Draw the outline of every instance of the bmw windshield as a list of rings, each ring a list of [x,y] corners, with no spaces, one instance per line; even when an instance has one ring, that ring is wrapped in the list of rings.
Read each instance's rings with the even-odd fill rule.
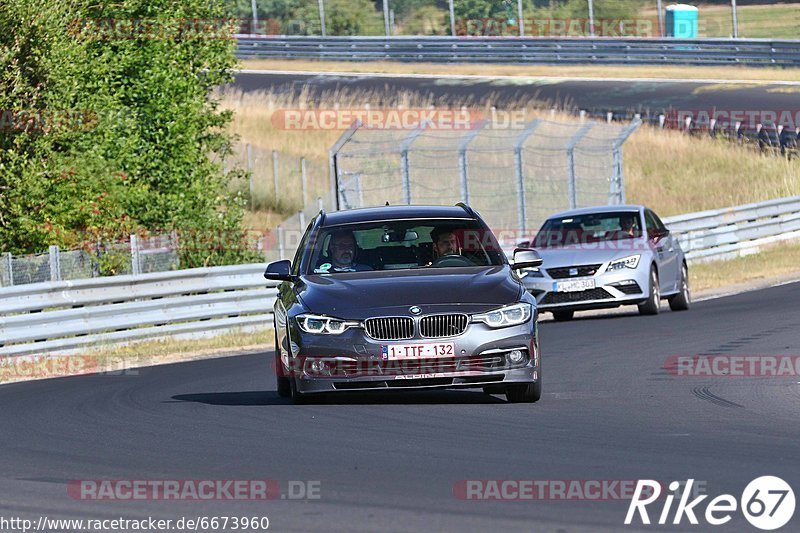
[[[306,274],[332,274],[337,273],[431,268],[499,266],[507,263],[505,257],[492,233],[473,220],[434,219],[428,220],[396,220],[333,226],[321,229],[316,239],[305,267]]]

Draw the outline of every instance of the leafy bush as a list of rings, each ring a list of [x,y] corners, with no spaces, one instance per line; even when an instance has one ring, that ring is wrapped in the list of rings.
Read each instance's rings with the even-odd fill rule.
[[[223,17],[222,5],[204,0],[122,0],[112,3],[85,0],[5,0],[0,21],[0,110],[9,110],[0,126],[0,250],[22,253],[39,251],[54,243],[65,249],[100,240],[124,240],[129,233],[145,230],[157,232],[229,232],[228,243],[243,240],[241,203],[226,193],[226,179],[217,161],[230,143],[224,130],[230,118],[208,95],[211,88],[231,80],[235,44],[228,29],[209,21]],[[237,261],[248,257],[234,245],[229,253],[211,253],[201,257],[186,250],[181,263],[187,266]]]

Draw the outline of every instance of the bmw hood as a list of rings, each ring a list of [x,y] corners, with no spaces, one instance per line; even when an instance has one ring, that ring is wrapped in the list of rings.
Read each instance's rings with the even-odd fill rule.
[[[349,319],[361,319],[379,315],[411,316],[409,309],[412,305],[419,307],[422,314],[453,312],[475,313],[482,312],[519,301],[523,288],[512,276],[508,265],[482,268],[457,268],[345,273],[332,275],[310,275],[301,277],[303,282],[298,288],[298,296],[309,312],[329,315]]]

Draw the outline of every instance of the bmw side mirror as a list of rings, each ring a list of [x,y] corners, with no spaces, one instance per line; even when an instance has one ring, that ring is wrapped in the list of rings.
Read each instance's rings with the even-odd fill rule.
[[[513,262],[512,269],[517,270],[527,268],[532,268],[542,266],[543,260],[536,250],[528,248],[515,248],[513,255]]]
[[[283,281],[293,281],[294,277],[291,273],[291,262],[288,260],[282,260],[269,263],[264,273],[264,277],[268,280]]]

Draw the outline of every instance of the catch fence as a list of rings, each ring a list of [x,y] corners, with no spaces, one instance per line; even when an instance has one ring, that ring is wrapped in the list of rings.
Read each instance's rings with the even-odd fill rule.
[[[553,212],[576,207],[604,204],[621,204],[625,202],[622,145],[642,121],[637,119],[627,124],[588,121],[562,122],[537,118],[513,128],[490,119],[482,121],[462,130],[433,128],[425,123],[413,130],[372,129],[357,123],[343,134],[331,151],[331,170],[336,183],[339,209],[392,204],[452,204],[464,202],[479,211],[495,231],[513,230],[523,233],[537,227]]]

